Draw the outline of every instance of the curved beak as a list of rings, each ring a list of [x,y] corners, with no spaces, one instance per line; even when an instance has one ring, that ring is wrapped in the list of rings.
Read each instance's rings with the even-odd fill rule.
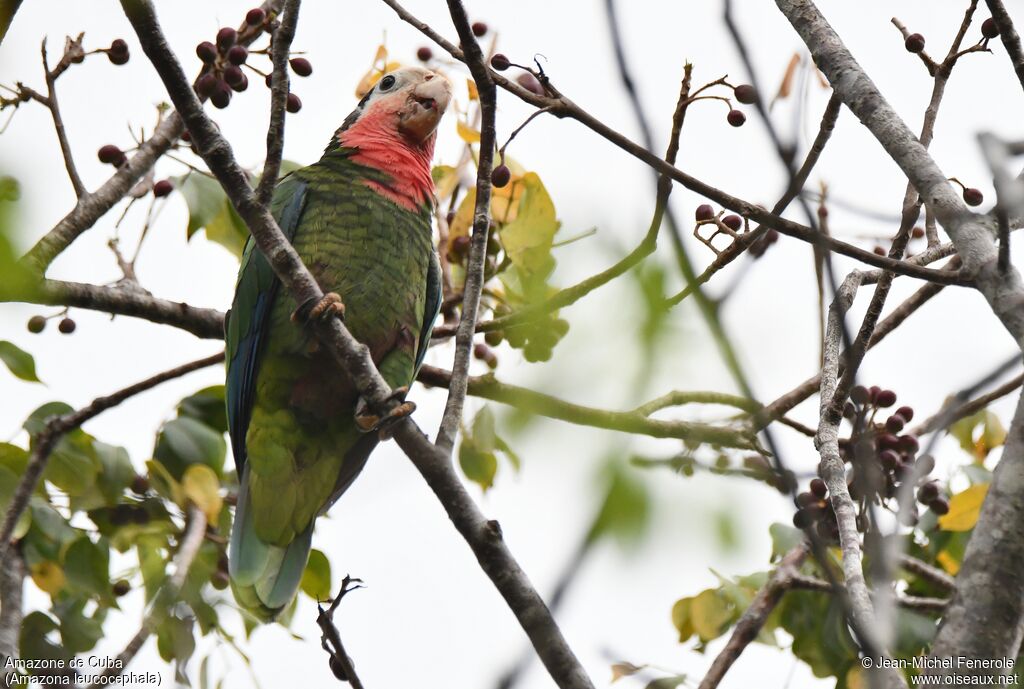
[[[400,119],[399,128],[403,135],[417,144],[422,144],[433,134],[451,99],[452,89],[450,82],[441,74],[431,72],[424,76],[423,81],[415,86],[411,91]]]

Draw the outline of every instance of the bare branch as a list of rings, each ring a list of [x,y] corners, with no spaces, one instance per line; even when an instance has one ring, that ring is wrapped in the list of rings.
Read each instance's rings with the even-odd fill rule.
[[[32,452],[0,527],[0,562],[4,561],[14,527],[25,508],[43,473],[51,453],[64,435],[105,411],[118,405],[129,398],[169,380],[223,361],[224,353],[220,353],[176,367],[124,388],[107,396],[95,398],[90,404],[75,411],[47,419],[44,428],[34,439]]]
[[[924,579],[949,591],[955,590],[955,579],[943,571],[918,559],[906,554],[902,554],[899,560],[899,565],[904,569]]]
[[[46,105],[50,112],[68,175],[74,189],[76,196],[80,199],[88,193],[79,175],[67,137],[57,97],[55,84],[57,75],[56,70],[51,71],[48,64],[46,44],[46,40],[44,37],[41,47],[41,55],[47,89]],[[80,34],[76,40],[68,39],[73,49],[82,50],[81,43],[82,35]],[[65,58],[60,61],[64,64],[68,54],[66,49]]]
[[[271,53],[272,61],[270,120],[267,133],[267,154],[262,175],[256,192],[259,202],[268,207],[278,180],[284,145],[286,106],[289,89],[289,78],[288,67],[290,47],[295,34],[301,0],[286,0],[283,19],[272,35]]]
[[[1024,382],[1024,374],[1021,374],[988,393],[966,402],[956,408],[954,399],[952,406],[948,403],[936,413],[929,417],[913,428],[908,432],[918,437],[946,428],[950,425],[985,408],[994,401],[1007,395],[1021,387]]]
[[[992,18],[999,30],[999,36],[1010,58],[1015,72],[1024,88],[1024,47],[1022,47],[1021,40],[1006,9],[1001,0],[986,0]]]
[[[27,573],[26,563],[20,553],[14,553],[3,561],[3,565],[0,569],[0,682],[5,686],[12,686],[9,675],[17,671],[8,666],[8,660],[18,656],[20,630],[24,614],[23,605],[23,583]]]
[[[496,140],[495,120],[497,91],[486,64],[484,55],[472,31],[465,9],[460,0],[448,0],[448,7],[465,54],[465,59],[475,83],[479,97],[481,124],[473,228],[463,290],[461,315],[456,334],[456,343],[449,394],[435,442],[441,449],[451,452],[461,420],[469,371],[470,358],[477,321],[481,294],[485,280],[484,276],[487,245],[490,231],[491,177]]]

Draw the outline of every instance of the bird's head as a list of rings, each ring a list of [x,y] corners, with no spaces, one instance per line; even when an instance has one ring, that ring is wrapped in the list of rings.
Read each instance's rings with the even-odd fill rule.
[[[452,87],[448,79],[439,73],[420,67],[403,67],[386,74],[365,94],[355,110],[346,119],[338,133],[338,141],[343,145],[357,144],[364,133],[373,132],[378,135],[392,135],[400,138],[409,146],[422,147],[432,143],[439,122],[451,99]]]

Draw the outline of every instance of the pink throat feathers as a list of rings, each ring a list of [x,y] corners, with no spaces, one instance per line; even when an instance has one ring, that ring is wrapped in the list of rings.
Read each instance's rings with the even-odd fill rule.
[[[367,112],[347,129],[339,133],[338,141],[344,147],[357,149],[350,159],[357,163],[379,170],[390,176],[392,181],[386,184],[370,180],[364,182],[371,188],[397,204],[409,210],[416,211],[425,203],[432,201],[434,190],[431,169],[436,132],[421,145],[412,144],[399,132],[394,124],[394,114],[379,106]]]

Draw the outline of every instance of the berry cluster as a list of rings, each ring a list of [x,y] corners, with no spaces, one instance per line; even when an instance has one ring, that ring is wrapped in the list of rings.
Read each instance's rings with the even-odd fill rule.
[[[862,532],[869,528],[868,504],[879,504],[899,514],[898,505],[889,502],[896,497],[901,485],[908,481],[916,481],[916,500],[939,516],[949,511],[949,500],[943,495],[938,483],[928,477],[935,468],[935,459],[928,454],[918,456],[919,444],[915,436],[906,432],[906,425],[914,418],[914,410],[908,406],[900,406],[891,413],[886,412],[897,404],[897,394],[893,391],[876,386],[866,387],[857,385],[851,390],[850,399],[844,406],[843,415],[853,426],[850,438],[840,442],[840,455],[852,467],[847,473],[847,487],[858,508],[857,527]],[[824,482],[817,478],[812,481],[809,491],[797,495],[797,510],[792,521],[800,528],[808,528],[816,524],[820,536],[831,539],[838,535],[835,518]],[[904,526],[914,526],[918,521],[917,506],[904,520]]]
[[[249,82],[243,66],[264,77],[267,87],[271,86],[272,76],[256,69],[247,63],[251,54],[245,46],[240,44],[238,31],[230,27],[223,27],[217,33],[214,42],[204,41],[197,45],[196,53],[205,66],[204,72],[194,83],[195,92],[202,98],[208,98],[215,107],[222,109],[230,104],[233,94],[247,90]],[[268,26],[268,17],[262,9],[254,8],[246,14],[246,26],[258,32],[265,30]],[[312,65],[306,58],[294,57],[288,62],[296,76],[305,77],[312,74]],[[288,93],[286,107],[289,113],[297,113],[303,105],[295,93]],[[257,51],[264,54],[268,51]]]
[[[27,328],[31,333],[36,334],[43,332],[49,319],[51,318],[62,317],[58,324],[58,331],[63,334],[71,334],[76,330],[77,324],[72,318],[68,317],[63,313],[52,316],[33,315],[27,322]]]

